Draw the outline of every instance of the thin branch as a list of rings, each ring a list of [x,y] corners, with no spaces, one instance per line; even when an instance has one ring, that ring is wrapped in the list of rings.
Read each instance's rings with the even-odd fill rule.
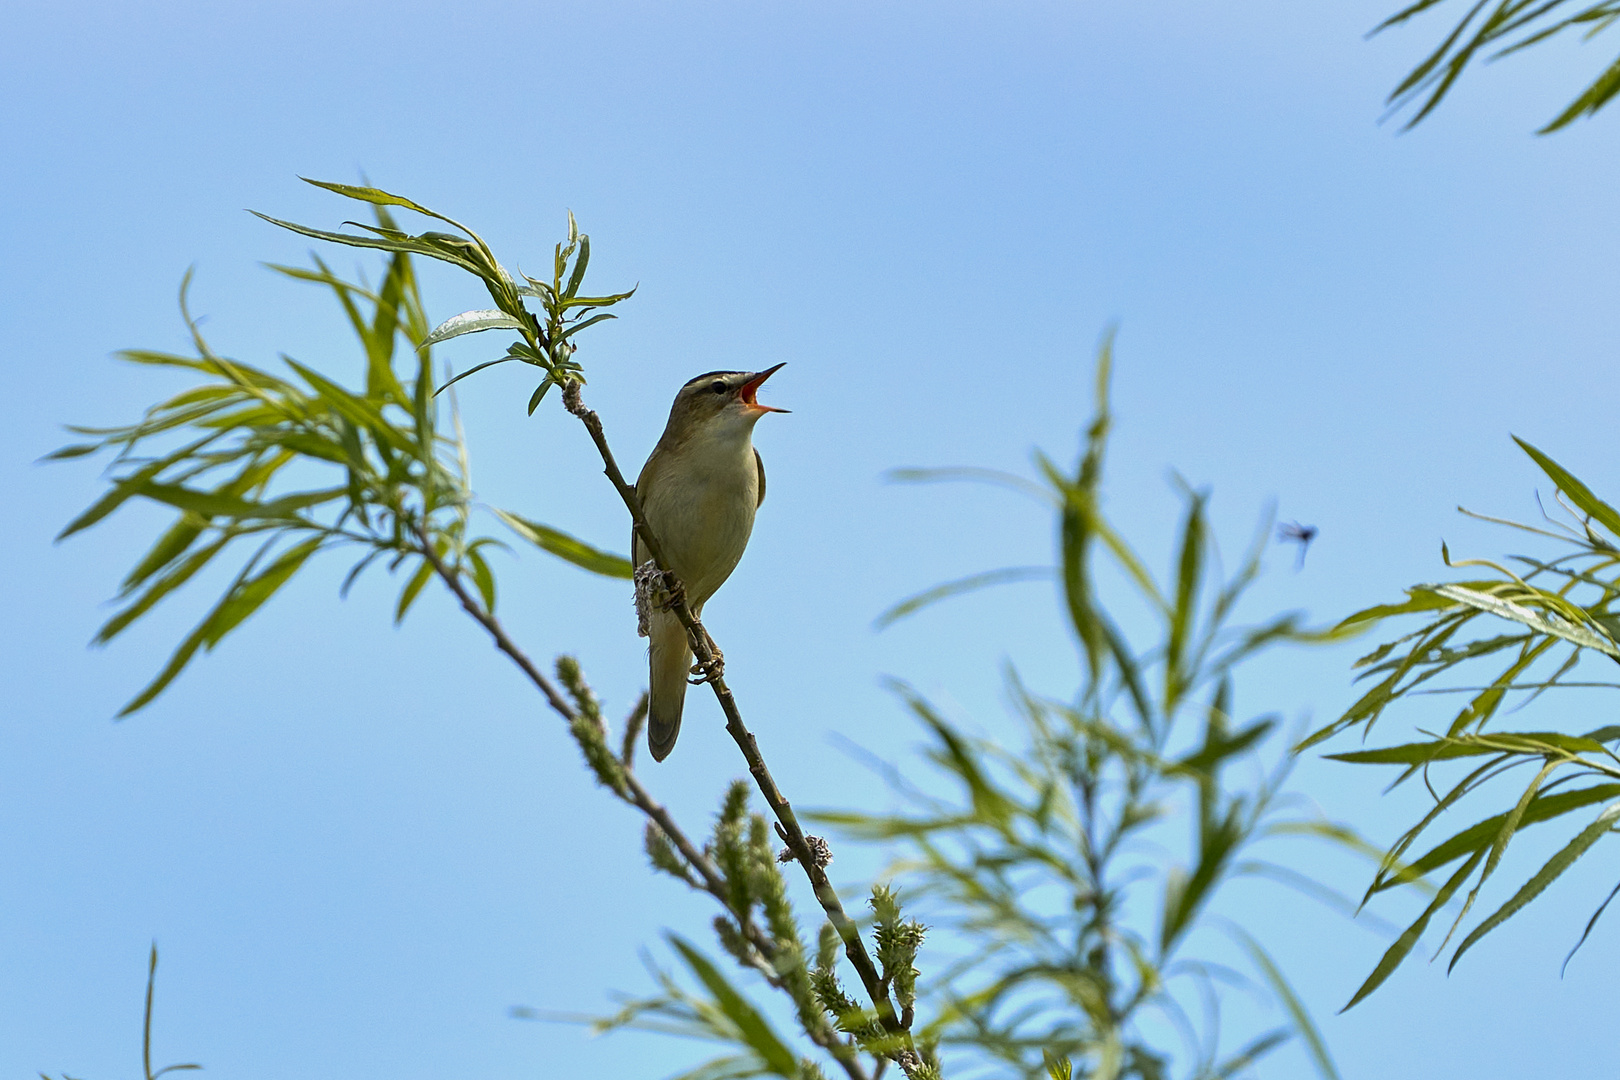
[[[885,1030],[901,1037],[903,1048],[898,1054],[916,1056],[910,1033],[902,1026],[880,975],[866,949],[855,923],[846,913],[822,866],[818,863],[791,806],[774,781],[751,732],[746,727],[734,698],[722,675],[714,674],[708,680],[727,720],[726,729],[741,750],[759,790],[781,826],[786,845],[810,880],[815,896],[844,943],[846,955],[858,973]],[[583,404],[578,380],[569,380],[563,387],[563,402],[568,411],[581,420],[598,450],[604,464],[604,472],[629,511],[635,529],[661,573],[672,586],[670,608],[687,631],[693,653],[706,670],[713,671],[714,651],[709,647],[712,640],[686,602],[685,595],[645,515],[634,487],[626,481],[607,443],[599,416]]]
[[[467,589],[460,576],[442,561],[419,522],[414,526],[421,552],[464,610],[486,629],[499,650],[507,654],[562,718],[571,723],[579,714],[552,682],[508,636],[499,620],[482,606]],[[624,771],[625,801],[633,805],[660,828],[701,881],[699,887],[729,909],[730,899],[723,876],[700,848],[691,841],[662,804],[655,800],[628,765]],[[831,1053],[852,1080],[869,1080],[852,1045],[830,1032],[805,1031],[810,1038]],[[767,963],[764,967],[754,965],[774,988],[785,989],[767,962],[776,954],[776,943],[751,921],[744,927],[749,942]]]

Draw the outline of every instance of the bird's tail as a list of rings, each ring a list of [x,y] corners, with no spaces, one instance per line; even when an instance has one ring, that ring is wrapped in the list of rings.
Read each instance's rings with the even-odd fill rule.
[[[658,613],[653,617],[650,635],[649,705],[647,730],[649,750],[655,761],[662,761],[671,753],[679,733],[688,676],[693,659],[684,627],[672,614]]]

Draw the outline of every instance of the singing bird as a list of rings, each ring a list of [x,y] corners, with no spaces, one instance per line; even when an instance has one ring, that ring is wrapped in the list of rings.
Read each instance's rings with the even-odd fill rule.
[[[788,412],[756,402],[757,390],[783,363],[758,372],[719,371],[702,374],[684,384],[674,400],[666,428],[638,477],[636,490],[644,512],[694,616],[701,617],[703,605],[727,579],[741,559],[766,488],[764,466],[751,440],[755,423],[767,412]],[[650,661],[647,741],[652,758],[662,762],[672,751],[680,729],[684,699],[693,660],[686,632],[675,614],[654,604],[649,617]],[[638,534],[631,537],[635,563],[638,568],[652,557]]]

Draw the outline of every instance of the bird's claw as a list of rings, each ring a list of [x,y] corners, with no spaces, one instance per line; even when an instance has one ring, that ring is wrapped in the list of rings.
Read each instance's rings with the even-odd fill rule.
[[[690,674],[695,677],[687,679],[690,685],[697,685],[713,682],[723,676],[724,670],[724,657],[718,650],[714,650],[712,660],[705,662],[701,661],[692,665],[690,669]]]
[[[684,587],[671,575],[664,575],[660,584],[661,594],[658,598],[656,606],[663,611],[673,611],[677,606],[685,603],[685,594]]]

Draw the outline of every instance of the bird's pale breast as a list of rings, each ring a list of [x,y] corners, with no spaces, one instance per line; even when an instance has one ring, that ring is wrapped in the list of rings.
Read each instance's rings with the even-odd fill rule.
[[[748,542],[758,500],[758,470],[750,440],[727,440],[696,447],[663,463],[657,481],[646,486],[644,507],[649,521],[665,549],[673,571],[681,579],[694,606],[700,605],[723,584],[740,560]],[[647,556],[637,544],[637,563]]]

